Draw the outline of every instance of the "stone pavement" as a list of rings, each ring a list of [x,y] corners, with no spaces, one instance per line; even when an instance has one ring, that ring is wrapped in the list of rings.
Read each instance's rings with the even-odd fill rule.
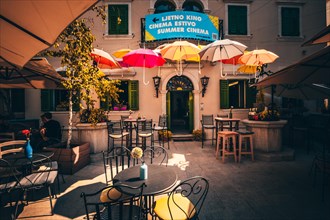
[[[188,142],[171,142],[169,154],[170,155],[169,166],[178,166],[178,178],[183,179],[197,175],[203,176],[209,180],[210,189],[200,216],[200,220],[252,220],[259,219],[269,220],[304,219],[308,220],[323,219],[330,219],[330,186],[326,186],[325,201],[321,200],[321,179],[317,178],[317,184],[313,188],[313,178],[309,174],[313,158],[313,152],[307,154],[305,149],[295,149],[295,160],[291,161],[272,162],[258,161],[252,162],[249,157],[243,157],[241,164],[234,162],[232,158],[228,158],[224,164],[220,160],[215,158],[215,152],[209,140],[202,150],[200,142]],[[24,207],[20,206],[18,219],[48,220],[85,219],[83,202],[80,196],[81,192],[91,192],[104,186],[104,178],[101,154],[94,154],[92,163],[75,174],[65,176],[66,183],[61,183],[61,193],[54,201],[54,215],[50,216],[49,202],[46,196],[39,194],[37,200]],[[0,220],[6,220],[8,215],[1,215]],[[8,214],[9,208],[4,210]]]

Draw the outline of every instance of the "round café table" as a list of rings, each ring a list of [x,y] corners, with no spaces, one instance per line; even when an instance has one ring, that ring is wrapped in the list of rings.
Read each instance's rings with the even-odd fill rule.
[[[148,165],[148,178],[144,180],[139,179],[140,171],[140,166],[137,165],[126,169],[122,171],[115,176],[113,180],[114,183],[120,183],[128,185],[133,187],[137,187],[144,183],[147,185],[143,190],[143,195],[145,199],[147,212],[151,214],[153,201],[154,196],[165,192],[172,188],[177,182],[177,175],[173,167],[169,167],[158,165]]]
[[[42,152],[34,153],[32,156],[32,158],[27,158],[25,154],[20,152],[21,153],[13,153],[4,155],[3,158],[8,161],[11,165],[17,168],[22,171],[24,175],[31,173],[31,166],[32,160],[34,163],[38,163],[41,162],[50,158],[54,155],[54,152],[48,151],[40,151]]]
[[[24,153],[14,153],[5,155],[2,157],[8,161],[8,162],[14,166],[23,166],[27,165],[31,163],[31,161],[38,162],[40,162],[48,158],[51,158],[54,154],[54,152],[48,151],[41,151],[43,152],[34,153],[32,156],[32,158],[27,158]],[[44,156],[39,156],[42,155]]]

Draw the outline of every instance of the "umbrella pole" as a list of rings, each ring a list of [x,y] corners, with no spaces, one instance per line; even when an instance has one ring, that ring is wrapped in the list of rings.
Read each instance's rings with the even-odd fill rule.
[[[144,61],[143,70],[143,81],[144,85],[148,85],[149,84],[149,80],[148,82],[146,82],[145,75],[145,58],[144,56],[144,60],[143,63]]]
[[[221,51],[222,47],[220,45],[220,76],[223,78],[227,76],[226,72],[223,76],[222,62],[221,59],[222,61],[222,56]]]

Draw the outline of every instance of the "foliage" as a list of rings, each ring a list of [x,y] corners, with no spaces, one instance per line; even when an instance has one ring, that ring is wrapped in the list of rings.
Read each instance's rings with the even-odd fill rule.
[[[118,101],[118,90],[117,86],[120,82],[116,80],[110,80],[106,78],[93,63],[92,57],[90,55],[93,48],[93,42],[95,41],[95,37],[92,33],[89,25],[93,25],[93,20],[81,18],[72,22],[61,34],[54,45],[54,50],[49,50],[44,53],[54,57],[60,57],[62,66],[66,67],[66,80],[62,82],[63,86],[69,91],[69,130],[67,146],[70,146],[72,131],[72,97],[73,93],[79,93],[81,100],[85,101],[88,110],[93,112],[95,101],[92,97],[92,92],[95,92],[100,100],[104,102],[106,94],[109,102],[112,100]],[[104,24],[105,18],[104,8],[100,7],[94,7],[93,10],[97,12],[97,17],[101,17]],[[94,122],[98,120],[97,118],[92,118],[87,120],[89,120]],[[90,117],[98,116],[98,114],[89,114]]]
[[[200,129],[195,129],[197,130],[193,130],[193,137],[195,141],[201,141],[202,139],[202,130]]]
[[[107,118],[104,110],[100,109],[99,109],[93,108],[95,109],[83,109],[80,113],[80,122],[85,123],[90,123],[95,126],[97,123],[101,122],[105,122]]]
[[[249,118],[250,120],[267,121],[276,121],[280,119],[280,115],[279,111],[275,108],[273,110],[266,107],[265,107],[263,111],[256,113],[258,112],[249,112]]]
[[[172,138],[172,134],[173,135],[171,131],[167,130],[163,130],[165,131],[158,131],[158,133],[161,139],[162,138],[163,138],[164,135],[164,138],[168,139],[168,140]]]

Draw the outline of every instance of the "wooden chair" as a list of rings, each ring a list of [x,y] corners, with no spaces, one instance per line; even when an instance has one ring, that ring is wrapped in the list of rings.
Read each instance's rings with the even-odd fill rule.
[[[13,132],[4,132],[0,133],[0,142],[4,142],[8,141],[15,140],[15,133]]]
[[[87,220],[93,219],[122,220],[131,220],[135,219],[138,220],[142,219],[146,219],[146,217],[143,209],[144,205],[142,197],[145,185],[144,183],[137,187],[133,187],[122,184],[119,184],[108,186],[93,193],[87,193],[83,192],[81,195],[84,201],[86,216]]]
[[[234,157],[235,162],[237,162],[237,149],[236,140],[238,136],[238,133],[233,131],[219,131],[218,134],[217,139],[216,154],[216,158],[218,157],[220,150],[222,153],[222,160],[223,164],[225,161],[225,157],[228,156],[233,155]],[[233,143],[231,148],[231,142]],[[221,144],[222,146],[219,145]]]
[[[212,144],[213,146],[213,142],[215,138],[214,137],[214,133],[216,126],[214,124],[214,120],[213,115],[202,115],[202,121],[201,119],[202,129],[202,147],[203,149],[205,138],[205,129],[209,129],[212,130]]]
[[[208,193],[209,187],[208,180],[199,176],[189,178],[183,181],[175,187],[173,189],[168,196],[165,196],[159,199],[154,202],[154,214],[160,219],[195,219],[199,219],[199,214],[203,205],[205,199]]]
[[[251,155],[251,160],[254,161],[254,151],[253,140],[253,136],[254,132],[246,130],[238,130],[237,132],[239,135],[239,145],[238,156],[239,154],[238,162],[242,161],[241,160],[241,156],[244,155]]]
[[[6,154],[13,153],[24,152],[24,147],[26,143],[26,140],[15,140],[13,141],[8,141],[1,143],[0,144],[0,158],[2,158],[2,156]]]

